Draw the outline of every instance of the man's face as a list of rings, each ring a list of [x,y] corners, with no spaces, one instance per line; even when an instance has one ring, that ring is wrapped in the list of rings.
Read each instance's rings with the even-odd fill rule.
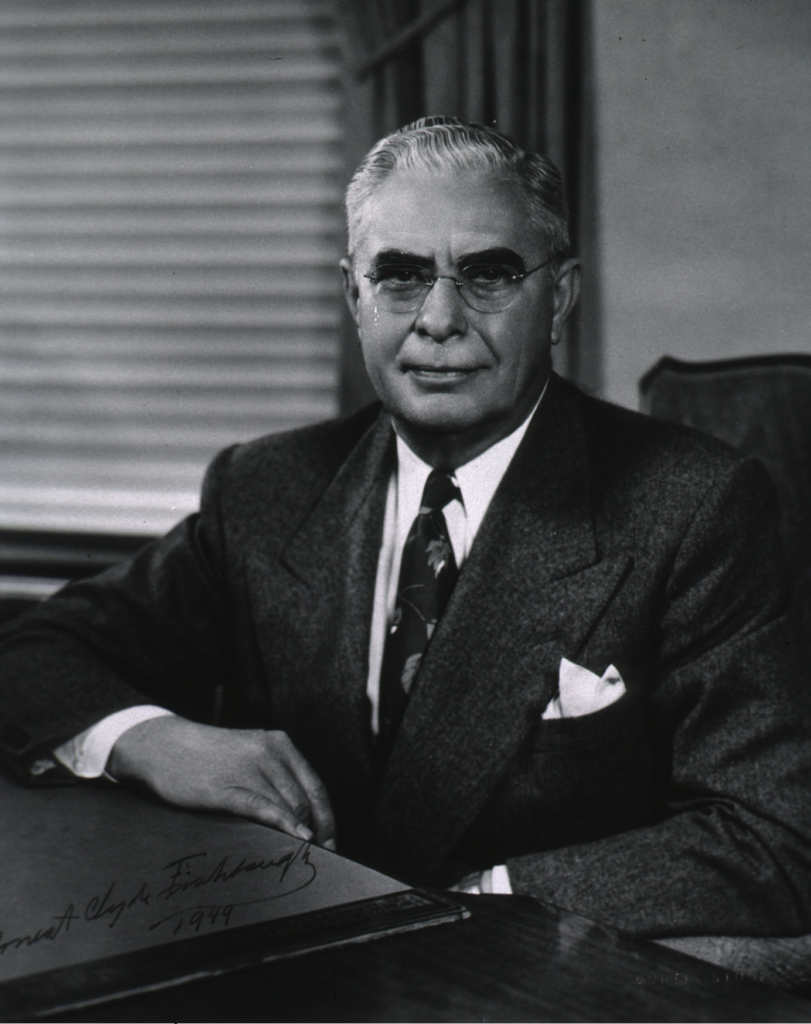
[[[353,263],[343,262],[348,303],[357,324],[367,370],[382,403],[409,434],[469,435],[493,443],[523,421],[538,397],[550,370],[550,344],[558,339],[573,298],[547,266],[523,279],[509,308],[496,312],[479,312],[469,307],[453,282],[442,277],[434,283],[421,307],[411,312],[393,312],[384,308],[367,276],[391,265],[422,268],[430,273],[457,278],[468,267],[494,262],[526,272],[549,258],[546,243],[530,225],[525,202],[515,186],[483,173],[453,174],[413,171],[393,174],[365,205]],[[575,268],[569,266],[564,275],[570,285]]]

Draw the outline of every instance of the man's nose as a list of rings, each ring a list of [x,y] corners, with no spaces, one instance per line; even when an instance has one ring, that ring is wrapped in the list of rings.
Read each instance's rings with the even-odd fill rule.
[[[418,332],[440,342],[452,336],[463,334],[467,328],[467,307],[453,280],[443,277],[436,279],[428,293],[418,315],[415,326]]]

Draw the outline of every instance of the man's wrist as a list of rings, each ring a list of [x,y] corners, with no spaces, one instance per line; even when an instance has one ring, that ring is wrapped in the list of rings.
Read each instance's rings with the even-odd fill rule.
[[[171,711],[155,705],[136,705],[108,716],[53,751],[55,758],[77,777],[90,779],[104,776],[110,780],[115,781],[106,771],[106,766],[113,748],[122,735],[134,726],[155,718],[171,715]]]

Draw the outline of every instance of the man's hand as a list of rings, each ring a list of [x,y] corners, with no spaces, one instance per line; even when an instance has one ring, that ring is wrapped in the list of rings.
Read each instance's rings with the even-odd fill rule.
[[[142,784],[168,802],[185,808],[232,813],[335,850],[335,825],[328,794],[318,777],[284,732],[214,728],[171,715],[142,722],[123,733],[114,746],[107,763],[108,774],[122,783],[133,782]]]
[[[488,869],[484,871],[474,872],[467,875],[454,885],[448,890],[470,894],[490,894],[493,892],[492,877],[492,869]]]

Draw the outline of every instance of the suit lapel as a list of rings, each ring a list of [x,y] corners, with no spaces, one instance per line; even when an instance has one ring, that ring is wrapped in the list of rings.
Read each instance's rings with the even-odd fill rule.
[[[321,498],[290,540],[282,554],[282,561],[301,581],[320,588],[329,576],[333,575],[347,553],[346,543],[380,506],[381,515],[378,533],[382,532],[382,512],[385,502],[386,489],[394,458],[394,436],[388,416],[382,412],[356,444]],[[372,554],[376,564],[376,550]]]
[[[376,812],[377,842],[386,864],[405,877],[426,878],[452,850],[489,795],[556,688],[560,657],[574,658],[621,577],[628,559],[600,560],[592,520],[586,439],[579,413],[565,387],[555,377],[492,502],[450,602],[427,653],[384,778]]]
[[[366,694],[369,640],[377,562],[381,540],[387,487],[394,456],[394,437],[388,417],[382,413],[350,454],[326,492],[285,548],[281,562],[307,586],[306,607],[299,619],[306,651],[329,650],[329,657],[313,671],[307,681],[313,719],[328,736],[327,744],[347,751],[347,760],[371,776],[369,716]]]

